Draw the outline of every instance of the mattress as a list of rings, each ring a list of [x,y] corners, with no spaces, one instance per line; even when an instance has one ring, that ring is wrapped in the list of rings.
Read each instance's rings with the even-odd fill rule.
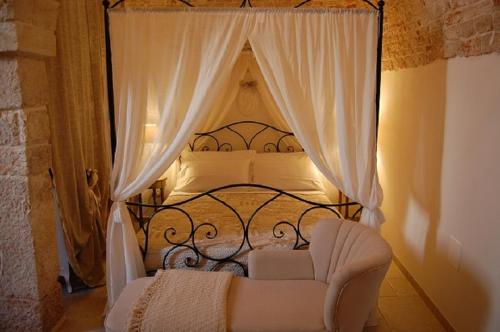
[[[189,248],[182,246],[175,248],[172,243],[180,243],[197,248],[203,255],[218,259],[223,259],[237,252],[233,259],[246,265],[246,255],[251,248],[244,239],[244,230],[250,221],[248,229],[248,239],[253,249],[271,248],[276,249],[292,249],[297,239],[294,229],[288,225],[281,225],[273,232],[274,225],[281,221],[287,221],[296,227],[301,213],[314,206],[285,195],[280,196],[259,209],[266,202],[272,199],[277,193],[254,188],[239,188],[212,193],[213,197],[203,196],[186,203],[178,204],[199,195],[195,193],[172,192],[163,204],[173,208],[157,212],[150,221],[147,254],[145,258],[146,271],[151,271],[162,268],[165,254],[171,250],[165,262],[166,268],[188,268],[186,259],[191,259],[191,264],[196,259],[196,255]],[[310,239],[311,229],[319,218],[336,216],[333,212],[326,209],[313,209],[306,213],[300,224],[300,231],[305,239]],[[315,203],[332,204],[325,193],[318,191],[292,192],[290,193]],[[213,269],[216,261],[207,260],[200,256],[197,268],[208,270]],[[234,263],[216,267],[222,270],[231,270],[241,275],[241,268]],[[144,246],[145,234],[140,230],[137,235],[140,244]],[[195,229],[195,236],[190,239],[191,229]]]

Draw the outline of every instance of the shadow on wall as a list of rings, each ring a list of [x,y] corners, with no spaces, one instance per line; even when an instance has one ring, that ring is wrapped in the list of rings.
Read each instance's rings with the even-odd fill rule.
[[[489,316],[490,301],[486,291],[480,282],[466,266],[462,266],[458,276],[440,242],[439,235],[441,219],[441,184],[443,159],[446,106],[447,61],[438,61],[428,66],[383,74],[379,147],[379,174],[384,193],[383,209],[386,219],[382,232],[392,246],[395,254],[451,324],[458,330],[481,330]],[[475,298],[463,298],[460,294],[460,285],[473,290]],[[455,318],[465,314],[469,323],[466,327],[461,322],[458,327]],[[472,302],[479,309],[472,313],[467,311],[470,305],[463,302]]]

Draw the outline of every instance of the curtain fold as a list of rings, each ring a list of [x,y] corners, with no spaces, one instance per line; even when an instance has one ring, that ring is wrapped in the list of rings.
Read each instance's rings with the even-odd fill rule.
[[[252,59],[253,61],[249,62],[249,70],[252,75],[257,83],[257,89],[264,104],[268,110],[270,116],[273,121],[278,127],[280,129],[289,131],[290,129],[286,121],[283,117],[269,89],[265,79],[257,62],[256,59]],[[285,145],[288,141],[285,137]]]
[[[128,197],[138,194],[160,177],[175,160],[187,144],[190,137],[207,117],[231,71],[245,42],[251,26],[251,19],[246,12],[222,11],[205,12],[187,11],[162,11],[158,12],[134,11],[130,12],[112,12],[110,16],[114,71],[117,139],[117,146],[111,180],[113,204],[108,222],[107,263],[108,303],[112,305],[127,282],[145,274],[141,256],[125,202]],[[146,149],[146,125],[156,125],[154,136]]]
[[[207,119],[203,124],[202,122],[200,131],[204,132],[212,130],[221,126],[230,110],[237,96],[240,89],[240,82],[244,77],[249,68],[251,60],[252,54],[247,52],[242,52],[239,56],[227,82],[222,90],[222,94],[217,97],[216,101],[208,114]]]
[[[307,153],[326,178],[351,198],[361,203],[365,207],[360,222],[377,229],[384,220],[380,208],[382,193],[378,180],[376,166],[376,138],[375,89],[377,16],[375,11],[341,10],[319,11],[264,11],[259,13],[249,39],[266,82],[283,116]]]

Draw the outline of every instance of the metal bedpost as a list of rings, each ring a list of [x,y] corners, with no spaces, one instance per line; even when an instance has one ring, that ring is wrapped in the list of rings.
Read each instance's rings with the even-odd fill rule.
[[[116,147],[116,132],[115,123],[114,100],[113,77],[111,54],[110,33],[109,20],[109,16],[108,11],[110,4],[109,0],[103,0],[102,2],[104,9],[104,19],[105,41],[106,70],[107,85],[108,105],[109,118],[110,128],[111,150],[112,156],[112,162],[114,162]]]
[[[384,9],[385,1],[381,0],[378,3],[378,27],[377,50],[377,56],[376,79],[376,137],[378,138],[379,117],[380,109],[380,98],[381,82],[382,60],[383,25],[384,17]]]

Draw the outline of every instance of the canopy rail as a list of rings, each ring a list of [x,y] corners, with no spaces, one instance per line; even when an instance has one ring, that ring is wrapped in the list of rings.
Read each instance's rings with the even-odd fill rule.
[[[242,0],[240,5],[239,6],[240,8],[249,7],[253,7],[251,0]],[[380,9],[372,2],[368,0],[359,0],[367,4],[376,10]],[[187,0],[175,0],[189,7],[195,7],[195,5],[194,5]],[[312,1],[313,0],[303,0],[303,1],[294,6],[293,8],[299,8]],[[127,0],[118,0],[110,7],[111,9],[116,7],[117,6],[121,3],[125,2]]]
[[[363,2],[367,4],[373,8],[377,10],[379,10],[379,9],[375,4],[368,0],[360,0]],[[305,0],[294,6],[294,8],[298,8],[301,7],[306,4],[312,1],[313,0]]]
[[[240,5],[240,9],[241,8],[247,7],[246,6],[248,3],[248,7],[253,7],[251,1],[249,0],[243,0]]]
[[[106,67],[107,87],[110,128],[112,159],[114,163],[116,148],[116,134],[114,104],[113,75],[111,56],[110,29],[109,24],[109,16],[108,9],[112,9],[127,0],[118,0],[111,5],[109,0],[102,0],[104,11],[105,43]],[[378,137],[380,106],[381,73],[382,67],[383,26],[385,1],[379,0],[376,4],[369,0],[358,0],[368,5],[378,11],[377,49],[376,72],[376,92],[375,97],[376,119],[376,139]],[[242,0],[239,8],[248,7],[253,7],[250,0]],[[303,0],[292,8],[300,8],[313,0]],[[187,6],[192,7],[196,7],[187,0],[174,0],[182,3]]]

